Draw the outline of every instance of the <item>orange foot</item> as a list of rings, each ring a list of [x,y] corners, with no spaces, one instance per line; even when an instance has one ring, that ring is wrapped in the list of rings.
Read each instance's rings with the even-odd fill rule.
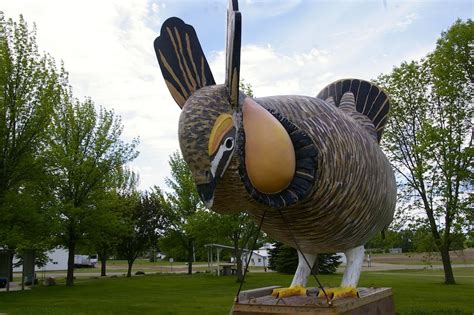
[[[325,288],[325,291],[330,300],[333,300],[348,297],[358,297],[358,293],[356,288],[352,287],[337,287],[333,288]],[[325,293],[321,290],[319,290],[318,297],[322,297],[325,298]]]
[[[287,288],[279,288],[275,289],[272,291],[272,295],[276,298],[283,298],[293,296],[305,296],[306,294],[306,288],[302,286],[296,285],[298,286],[294,286]]]

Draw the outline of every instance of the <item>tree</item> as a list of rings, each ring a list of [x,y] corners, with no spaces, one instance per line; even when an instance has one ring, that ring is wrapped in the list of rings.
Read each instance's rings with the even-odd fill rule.
[[[296,250],[279,242],[274,243],[274,248],[270,249],[269,268],[272,270],[288,274],[294,274],[297,268],[298,262],[298,256]]]
[[[136,194],[128,196],[131,204],[127,211],[124,212],[123,223],[126,227],[126,231],[120,238],[117,249],[118,255],[127,259],[128,265],[127,277],[131,277],[131,272],[134,261],[142,254],[156,244],[161,233],[165,227],[166,223],[162,205],[163,196],[159,189],[156,189],[150,193],[145,193],[140,196]]]
[[[106,276],[107,265],[107,261],[111,254],[115,252],[116,247],[119,241],[119,238],[123,230],[120,219],[122,207],[126,206],[128,200],[114,192],[105,195],[104,199],[98,202],[97,207],[90,217],[89,224],[85,232],[86,236],[86,247],[91,249],[86,251],[96,253],[101,264],[101,276]]]
[[[172,193],[167,193],[165,203],[167,211],[167,219],[170,225],[170,233],[177,236],[186,252],[188,265],[188,274],[192,274],[192,265],[194,258],[193,256],[195,244],[195,239],[190,231],[185,228],[189,218],[199,210],[203,208],[200,198],[197,192],[192,174],[182,156],[177,151],[170,156],[169,164],[171,168],[171,178],[166,178],[167,185],[172,189]]]
[[[237,266],[236,277],[237,275],[237,281],[243,281],[243,264],[242,257],[245,249],[255,250],[252,248],[248,248],[255,242],[255,238],[260,239],[263,233],[261,231],[257,236],[256,233],[258,229],[254,222],[249,218],[248,213],[242,213],[227,215],[220,215],[220,228],[221,232],[232,245],[233,249],[233,255],[235,258]]]
[[[158,245],[161,251],[167,255],[167,259],[172,258],[176,261],[186,261],[188,258],[187,249],[187,245],[182,239],[182,233],[173,229],[167,229],[159,240]]]
[[[39,54],[36,42],[36,30],[30,31],[22,16],[18,24],[12,21],[5,22],[3,14],[0,13],[0,142],[0,206],[7,191],[18,191],[24,181],[32,180],[41,166],[35,155],[41,148],[49,126],[53,111],[58,104],[61,87],[58,82],[60,74],[58,74],[52,58],[48,56]]]
[[[389,229],[385,230],[384,235],[379,234],[375,236],[366,244],[365,243],[365,248],[371,250],[371,252],[388,252],[390,248],[401,248],[403,252],[410,252],[415,250],[415,234],[420,232],[420,228],[417,229],[410,226],[409,228],[404,228],[399,230]],[[431,236],[429,232],[428,232],[427,236]]]
[[[185,225],[185,229],[189,235],[191,235],[194,240],[194,252],[193,254],[197,260],[207,260],[208,249],[204,245],[213,243],[224,244],[228,244],[221,232],[220,222],[221,216],[214,212],[204,209],[198,209],[195,213],[189,216]]]
[[[120,121],[113,112],[102,108],[97,112],[92,101],[88,99],[81,103],[73,98],[69,89],[62,94],[62,104],[53,116],[53,125],[51,129],[51,140],[48,144],[47,158],[50,176],[50,187],[56,197],[56,208],[58,212],[58,219],[61,223],[61,229],[58,235],[58,240],[69,250],[67,278],[66,284],[69,286],[73,285],[74,254],[78,243],[86,237],[86,233],[89,228],[90,219],[97,210],[97,201],[104,197],[104,192],[113,187],[115,174],[120,171],[124,164],[134,159],[138,154],[135,150],[137,143],[135,139],[130,145],[119,139],[123,128]]]
[[[458,20],[448,31],[443,33],[437,43],[435,51],[419,62],[403,63],[389,74],[380,76],[378,80],[391,97],[392,105],[390,120],[384,134],[385,146],[388,157],[399,176],[399,185],[405,210],[423,209],[427,217],[421,218],[417,215],[420,222],[428,225],[432,233],[435,245],[442,257],[446,284],[455,284],[449,255],[453,233],[460,233],[466,226],[466,218],[472,210],[473,151],[471,134],[473,108],[468,104],[473,100],[469,93],[473,78],[473,68],[470,44],[474,39],[474,25],[471,19],[465,22]]]
[[[282,273],[293,274],[295,273],[298,265],[298,257],[296,249],[283,244],[279,242],[276,242],[273,249],[270,250],[269,268]],[[337,268],[341,263],[338,255],[331,253],[327,254],[318,254],[315,263],[313,267],[315,273],[327,274],[331,274],[336,272]]]
[[[237,281],[243,281],[243,274],[242,270],[243,264],[242,258],[244,250],[248,249],[256,238],[261,239],[262,233],[256,236],[257,228],[254,222],[250,219],[246,213],[241,213],[230,215],[224,215],[206,210],[199,210],[189,217],[185,226],[185,230],[193,237],[195,244],[195,249],[200,248],[204,249],[204,244],[215,243],[232,246],[232,255],[236,262],[237,272],[236,270]]]
[[[117,175],[117,187],[105,193],[103,197],[97,203],[97,209],[91,216],[90,224],[88,225],[87,238],[87,242],[92,251],[96,253],[101,263],[101,276],[106,276],[106,264],[109,257],[115,252],[120,241],[121,236],[127,233],[127,226],[123,223],[127,222],[123,218],[128,209],[136,205],[136,198],[132,198],[135,194],[138,183],[138,175],[125,168]]]
[[[239,87],[240,90],[248,96],[252,97],[256,97],[255,96],[253,92],[252,85],[250,83],[246,83],[244,79],[243,78],[240,82]]]
[[[21,15],[18,22],[6,21],[4,15],[0,11],[0,227],[0,246],[11,250],[32,249],[42,250],[50,245],[50,237],[54,224],[48,201],[49,197],[44,189],[45,171],[41,153],[43,152],[53,112],[60,102],[61,80],[65,73],[57,71],[53,58],[38,52],[35,27],[31,31]],[[12,250],[11,259],[15,254]]]

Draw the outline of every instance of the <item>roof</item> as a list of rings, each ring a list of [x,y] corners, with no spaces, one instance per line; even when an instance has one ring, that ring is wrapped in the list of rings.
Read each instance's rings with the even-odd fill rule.
[[[212,243],[213,244],[205,244],[204,247],[209,247],[214,248],[212,247],[223,249],[229,249],[234,250],[234,247],[220,244],[216,244]],[[251,250],[245,249],[240,249],[246,252],[248,252]]]

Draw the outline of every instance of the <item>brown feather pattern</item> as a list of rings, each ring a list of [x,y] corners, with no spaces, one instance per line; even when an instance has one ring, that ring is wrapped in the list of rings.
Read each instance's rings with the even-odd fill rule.
[[[319,99],[300,96],[279,96],[256,99],[258,103],[281,113],[310,136],[319,153],[318,158],[317,179],[309,196],[297,204],[280,209],[289,222],[284,222],[276,209],[258,203],[249,196],[240,180],[238,172],[238,160],[235,156],[225,175],[217,185],[213,210],[224,213],[231,213],[246,210],[255,220],[259,220],[266,207],[269,207],[262,229],[274,238],[294,246],[292,239],[287,229],[289,225],[303,251],[307,253],[317,253],[332,251],[341,251],[364,244],[375,234],[388,225],[392,220],[396,197],[396,188],[393,172],[389,163],[373,136],[351,116]]]

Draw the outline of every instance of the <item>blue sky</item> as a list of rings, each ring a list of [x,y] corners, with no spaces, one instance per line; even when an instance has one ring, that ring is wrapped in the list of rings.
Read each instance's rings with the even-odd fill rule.
[[[152,43],[166,17],[177,16],[195,27],[217,82],[223,83],[226,1],[152,1],[142,0],[116,1],[10,0],[3,1],[1,7],[7,17],[16,18],[22,13],[29,24],[36,23],[39,48],[65,63],[75,95],[80,98],[91,97],[97,104],[112,108],[123,118],[125,140],[140,136],[139,156],[130,166],[140,174],[142,190],[157,184],[164,188],[164,178],[170,174],[167,162],[169,154],[178,149],[177,129],[180,110],[170,96],[164,84],[154,53]],[[437,37],[457,19],[473,18],[473,1],[402,1],[380,0],[369,1],[239,0],[243,21],[241,75],[252,86],[257,97],[279,94],[293,94],[314,95],[327,84],[342,77],[374,78],[381,73],[386,73],[401,62],[421,58],[434,49]]]

